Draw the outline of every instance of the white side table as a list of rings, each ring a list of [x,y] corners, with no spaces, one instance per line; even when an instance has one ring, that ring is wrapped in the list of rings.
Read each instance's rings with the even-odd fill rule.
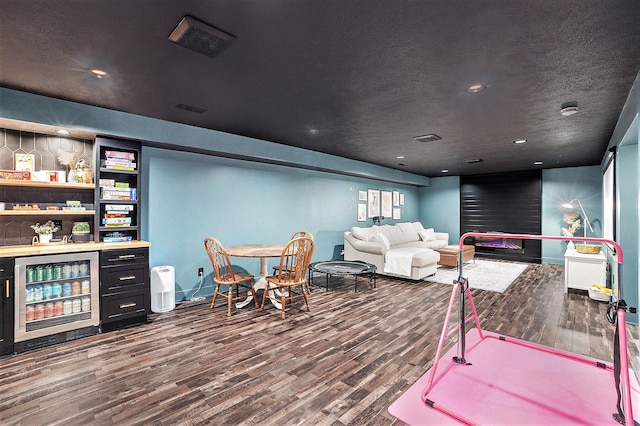
[[[605,256],[601,251],[597,254],[585,254],[579,253],[574,249],[568,248],[565,253],[565,294],[569,288],[584,290],[589,290],[593,284],[597,284],[601,286],[606,286],[606,269],[607,261]]]

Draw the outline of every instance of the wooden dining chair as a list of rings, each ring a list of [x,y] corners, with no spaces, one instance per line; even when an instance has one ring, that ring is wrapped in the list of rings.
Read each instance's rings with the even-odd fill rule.
[[[304,237],[308,237],[312,239],[314,238],[312,233],[308,231],[304,230],[299,230],[294,232],[291,236],[289,240],[292,240],[296,238]],[[275,266],[273,266],[273,275],[276,275],[279,269],[279,265]],[[308,282],[307,282],[305,286],[305,290],[309,295],[310,293],[310,288]]]
[[[213,266],[214,274],[214,281],[216,284],[214,293],[210,308],[213,309],[218,294],[224,295],[227,299],[227,316],[231,317],[231,310],[232,302],[246,299],[246,294],[240,294],[240,289],[243,288],[251,291],[256,309],[258,308],[255,291],[253,287],[254,276],[249,274],[234,272],[227,253],[224,247],[219,240],[213,237],[207,237],[204,241],[205,248]],[[220,290],[221,285],[229,286],[226,294]]]
[[[307,284],[307,272],[312,256],[314,248],[314,240],[310,237],[301,237],[292,239],[288,242],[282,252],[279,265],[275,274],[266,278],[267,282],[267,287],[263,294],[261,309],[263,312],[266,298],[281,304],[281,317],[285,320],[285,315],[286,303],[299,298],[304,298],[307,307],[307,311],[310,312],[307,292],[305,288]]]

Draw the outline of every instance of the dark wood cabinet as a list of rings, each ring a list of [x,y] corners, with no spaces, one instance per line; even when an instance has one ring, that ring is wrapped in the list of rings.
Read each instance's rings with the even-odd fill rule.
[[[14,258],[0,258],[0,289],[1,293],[0,298],[0,355],[5,355],[13,353],[14,337],[14,272]]]
[[[101,327],[102,331],[108,331],[135,324],[146,322],[150,311],[150,297],[149,272],[148,248],[137,248],[139,249],[103,250],[100,255],[100,305]]]
[[[95,205],[96,213],[95,217],[96,241],[103,242],[120,242],[140,240],[140,210],[139,197],[141,184],[139,170],[141,170],[141,142],[121,140],[97,136],[95,146],[96,162],[97,166],[96,179]]]

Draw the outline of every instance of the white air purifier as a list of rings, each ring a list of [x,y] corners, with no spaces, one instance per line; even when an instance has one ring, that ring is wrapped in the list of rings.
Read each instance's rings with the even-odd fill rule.
[[[171,266],[156,266],[151,269],[151,310],[156,313],[161,313],[173,310],[175,307],[175,269]]]

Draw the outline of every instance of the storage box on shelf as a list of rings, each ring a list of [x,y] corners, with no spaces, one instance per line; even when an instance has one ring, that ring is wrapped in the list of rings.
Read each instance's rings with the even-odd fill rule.
[[[138,198],[138,189],[140,185],[140,144],[133,141],[124,141],[99,137],[96,140],[96,161],[99,165],[97,180],[98,184],[95,201],[97,208],[95,226],[97,230],[97,241],[108,243],[113,242],[124,242],[140,239],[140,212]]]

